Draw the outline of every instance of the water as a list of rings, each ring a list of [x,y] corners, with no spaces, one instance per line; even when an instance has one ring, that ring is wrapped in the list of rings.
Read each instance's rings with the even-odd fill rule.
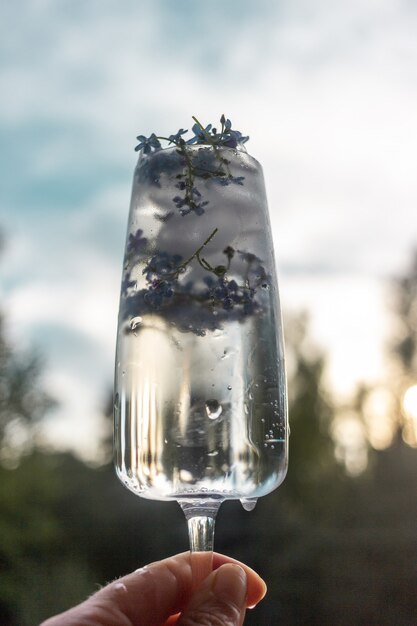
[[[251,499],[245,498],[241,498],[240,501],[244,510],[248,511],[252,511],[256,506],[257,502],[257,498]]]
[[[115,413],[116,437],[116,465],[120,477],[127,482],[128,487],[146,497],[160,499],[174,499],[186,495],[205,498],[212,494],[224,498],[244,498],[242,504],[248,511],[255,506],[255,501],[246,499],[265,495],[281,483],[285,475],[287,459],[286,439],[277,435],[285,429],[286,412],[283,368],[275,349],[252,350],[251,337],[268,335],[268,326],[253,318],[242,324],[232,324],[221,333],[211,332],[202,337],[181,333],[161,319],[144,320],[139,330],[123,335],[119,343],[120,357],[125,364],[124,374],[117,377],[118,398]],[[260,370],[264,370],[275,371],[275,378],[267,378],[255,388],[254,382]],[[223,352],[231,343],[234,347],[235,359],[222,359]],[[280,411],[280,418],[276,414],[276,405]]]
[[[275,489],[284,480],[287,464],[287,426],[285,372],[279,304],[274,265],[274,256],[262,174],[259,164],[246,154],[227,149],[228,167],[233,176],[244,176],[243,184],[221,185],[218,180],[196,177],[194,183],[204,204],[203,211],[184,214],[172,199],[183,194],[180,187],[184,167],[174,150],[141,160],[135,174],[125,256],[118,330],[115,391],[115,462],[118,475],[128,488],[145,497],[159,499],[204,498],[241,498],[245,508],[254,506],[255,499]]]

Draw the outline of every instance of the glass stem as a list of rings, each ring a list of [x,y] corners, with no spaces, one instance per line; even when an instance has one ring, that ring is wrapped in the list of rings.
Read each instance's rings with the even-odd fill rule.
[[[180,501],[180,505],[184,513],[187,520],[190,546],[190,553],[193,582],[193,588],[196,589],[201,583],[212,571],[215,520],[221,501],[202,502],[194,503],[192,502]]]

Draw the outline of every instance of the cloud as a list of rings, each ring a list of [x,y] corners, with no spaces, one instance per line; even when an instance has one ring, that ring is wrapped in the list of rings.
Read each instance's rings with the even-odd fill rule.
[[[136,134],[157,131],[168,134],[188,125],[193,113],[210,122],[224,111],[240,129],[251,134],[250,149],[264,167],[285,307],[309,307],[313,312],[313,329],[333,354],[342,355],[349,341],[332,320],[345,320],[346,336],[366,342],[365,331],[352,326],[361,302],[366,304],[369,353],[374,355],[362,373],[376,376],[378,358],[372,346],[380,346],[387,325],[378,326],[383,298],[381,278],[404,267],[417,234],[414,216],[417,199],[415,172],[417,137],[416,10],[409,4],[392,0],[339,2],[298,0],[287,4],[247,0],[199,3],[186,0],[150,2],[98,0],[58,3],[51,0],[25,0],[19,3],[3,3],[0,14],[3,25],[0,118],[3,152],[1,167],[5,177],[0,190],[3,224],[9,239],[3,264],[3,288],[13,337],[20,342],[22,334],[44,345],[50,356],[51,383],[59,392],[69,421],[97,403],[111,371],[118,293]],[[80,363],[91,371],[98,362],[91,386],[78,374],[71,346],[79,345]],[[349,376],[336,364],[341,380]],[[338,301],[331,304],[330,295],[338,293]]]

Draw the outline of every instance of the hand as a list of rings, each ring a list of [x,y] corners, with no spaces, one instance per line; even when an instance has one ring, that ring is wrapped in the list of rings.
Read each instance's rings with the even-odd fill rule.
[[[254,607],[266,594],[266,585],[255,572],[243,564],[223,555],[215,553],[213,560],[213,571],[195,592],[192,591],[192,576],[189,553],[187,552],[149,565],[117,580],[103,588],[83,603],[45,622],[40,626],[242,626],[247,607]]]

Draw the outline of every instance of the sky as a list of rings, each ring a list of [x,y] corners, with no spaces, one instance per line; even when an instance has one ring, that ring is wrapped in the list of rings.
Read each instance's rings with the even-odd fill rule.
[[[61,404],[49,419],[48,436],[56,446],[76,446],[81,455],[91,456],[99,445],[97,428],[112,385],[116,323],[124,242],[137,134],[172,134],[180,127],[190,128],[192,114],[207,122],[216,122],[223,112],[250,138],[247,150],[261,162],[265,173],[284,316],[303,310],[310,312],[310,334],[328,355],[327,382],[341,398],[350,396],[359,381],[377,382],[385,373],[384,345],[392,328],[389,280],[407,270],[417,239],[417,36],[417,7],[410,0],[316,0],[256,0],[200,0],[22,0],[0,6],[0,225],[5,242],[0,265],[0,292],[8,336],[17,348],[39,351],[44,357],[44,382]]]

